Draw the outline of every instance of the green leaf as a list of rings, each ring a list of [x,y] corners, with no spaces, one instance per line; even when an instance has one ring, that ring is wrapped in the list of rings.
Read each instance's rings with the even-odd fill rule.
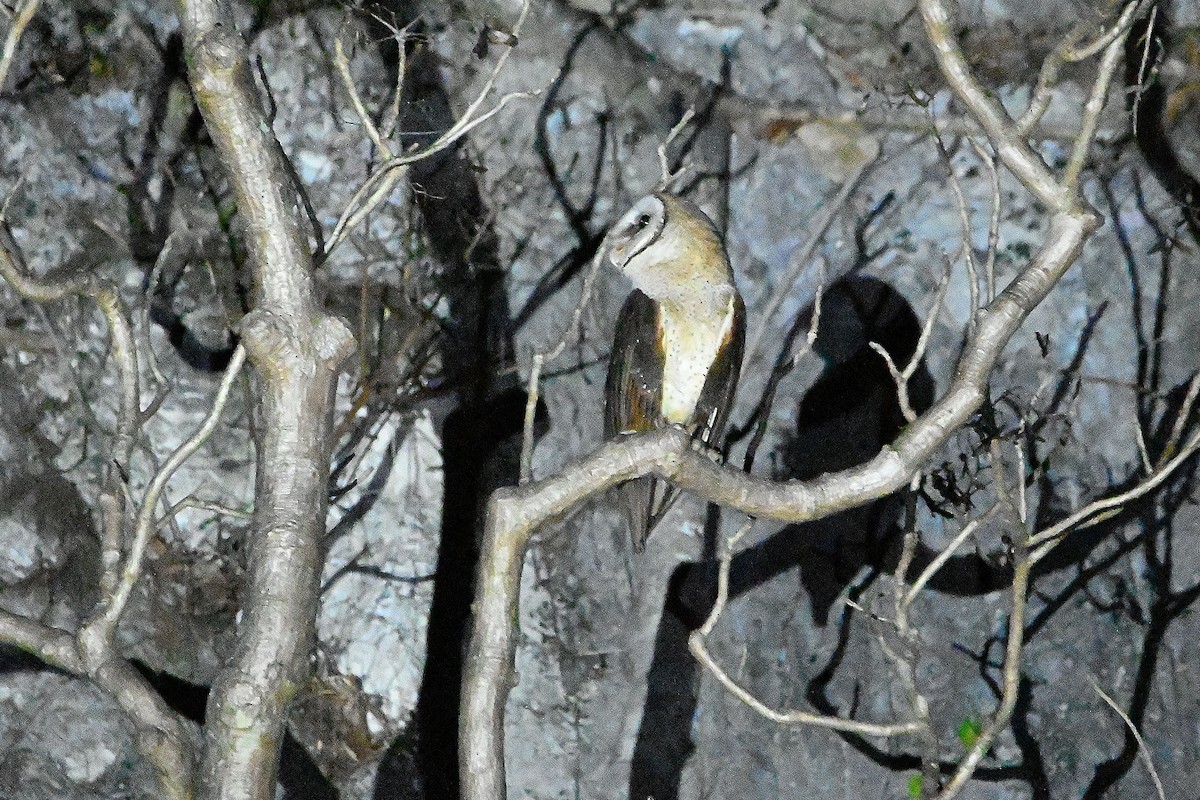
[[[908,782],[908,796],[914,800],[920,800],[922,794],[923,782],[923,775],[919,772],[911,776]]]
[[[957,736],[964,747],[969,749],[975,744],[982,732],[982,724],[978,719],[972,718],[967,718],[962,721],[957,730]]]

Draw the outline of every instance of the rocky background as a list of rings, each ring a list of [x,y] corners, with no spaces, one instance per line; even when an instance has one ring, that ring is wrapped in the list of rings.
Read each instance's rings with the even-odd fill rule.
[[[542,381],[534,475],[547,475],[597,445],[610,328],[628,286],[604,272],[578,335],[567,329],[589,261],[607,226],[661,178],[657,149],[687,108],[697,115],[667,153],[688,168],[679,184],[722,228],[747,308],[752,341],[734,414],[730,461],[779,478],[810,477],[868,459],[903,427],[892,380],[872,341],[906,364],[933,309],[938,309],[909,397],[919,412],[950,379],[971,310],[956,181],[968,210],[969,248],[987,262],[993,181],[929,54],[911,1],[733,4],[536,0],[495,93],[524,92],[456,149],[421,165],[320,268],[330,304],[352,324],[362,347],[344,374],[316,675],[297,701],[280,777],[287,798],[453,797],[455,699],[476,554],[473,519],[490,489],[515,480],[530,357],[569,337]],[[635,558],[612,504],[602,497],[543,532],[525,567],[519,678],[507,711],[509,796],[520,798],[907,798],[918,763],[913,741],[880,741],[769,722],[723,691],[691,658],[686,639],[711,608],[716,544],[743,521],[686,498]],[[45,3],[26,33],[0,106],[0,183],[7,219],[33,270],[95,271],[122,286],[149,359],[144,378],[162,405],[143,427],[129,485],[135,494],[204,417],[229,354],[245,294],[236,210],[187,88],[174,3]],[[916,510],[925,561],[993,501],[994,475],[979,446],[987,432],[1025,453],[1032,523],[1041,527],[1137,476],[1139,424],[1151,449],[1164,443],[1200,350],[1196,246],[1179,205],[1138,150],[1120,84],[1114,88],[1085,177],[1086,194],[1108,222],[1006,351],[982,415],[929,470]],[[1101,686],[1140,729],[1169,798],[1200,793],[1197,515],[1190,466],[1151,497],[1070,538],[1034,577],[1018,708],[964,795],[972,798],[1151,797],[1154,788],[1123,722],[1089,684]],[[264,0],[238,8],[277,135],[327,236],[376,157],[331,62],[340,35],[364,103],[382,109],[405,63],[397,140],[403,147],[435,138],[480,92],[521,8],[514,2],[386,3],[361,7]],[[0,286],[0,605],[72,631],[97,597],[96,499],[117,400],[102,319],[87,302],[25,305]],[[727,671],[769,705],[889,719],[906,702],[875,639],[872,600],[890,592],[901,497],[793,527],[759,521],[733,565],[733,598],[710,644]],[[200,723],[207,689],[233,636],[252,489],[254,416],[248,387],[234,393],[218,433],[174,478],[166,501],[194,500],[163,528],[121,633],[125,648],[176,707]],[[16,650],[0,650],[0,796],[15,798],[150,798],[153,786],[115,706],[90,685],[45,669]],[[913,608],[921,644],[919,672],[948,759],[955,757],[994,707],[1008,605],[1003,518],[959,552]],[[1074,24],[1105,19],[1106,3],[961,2],[957,30],[977,72],[1013,110],[1024,108],[1042,60]],[[1183,165],[1197,164],[1197,12],[1180,2],[1161,75],[1169,93],[1165,125]],[[1003,172],[993,271],[1001,287],[1041,242],[1045,213]],[[1095,64],[1068,69],[1035,136],[1048,163],[1064,162]],[[819,293],[822,313],[813,348],[786,368],[805,341]],[[948,264],[953,269],[943,303],[935,300]]]

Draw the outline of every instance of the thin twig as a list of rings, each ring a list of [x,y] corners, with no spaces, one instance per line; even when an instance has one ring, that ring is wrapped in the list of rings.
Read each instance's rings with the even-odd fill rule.
[[[116,626],[141,573],[146,548],[158,528],[154,520],[154,510],[167,483],[180,466],[207,441],[216,428],[234,382],[245,361],[246,351],[240,344],[235,350],[216,394],[210,412],[196,432],[176,449],[156,474],[147,489],[139,510],[129,551],[120,572],[120,579],[111,594],[103,600],[99,610],[80,632],[81,647],[87,657],[107,657],[107,650]]]
[[[952,268],[947,260],[943,274],[914,351],[903,370],[899,369],[891,356],[882,345],[873,341],[868,343],[871,348],[883,358],[896,387],[898,403],[907,423],[913,423],[918,417],[911,404],[908,391],[908,384],[918,368],[925,353],[945,298],[952,272]]]
[[[538,352],[533,355],[530,374],[527,385],[527,400],[524,414],[522,444],[520,460],[520,483],[524,484],[532,479],[532,460],[534,444],[536,409],[539,401],[541,372],[546,358],[544,353]]]
[[[916,730],[919,724],[914,721],[895,723],[870,723],[796,710],[779,711],[768,706],[739,684],[717,663],[706,647],[706,642],[728,602],[730,565],[738,543],[751,529],[755,521],[751,517],[726,543],[719,565],[717,596],[711,612],[703,625],[689,636],[689,649],[705,669],[709,671],[728,692],[758,714],[778,724],[801,724],[875,737],[890,737]]]
[[[938,800],[952,800],[959,795],[968,783],[979,763],[1001,731],[1008,725],[1016,705],[1019,690],[1021,659],[1024,641],[1024,623],[1027,600],[1028,585],[1032,563],[1024,542],[1018,541],[1014,548],[1014,572],[1012,586],[1012,605],[1009,617],[1001,686],[1001,696],[998,706],[961,762],[951,779],[937,796]]]
[[[1056,540],[1073,529],[1085,529],[1106,519],[1126,504],[1143,496],[1161,484],[1179,467],[1200,449],[1200,432],[1192,436],[1175,456],[1160,466],[1143,481],[1131,489],[1111,497],[1095,501],[1085,506],[1058,523],[1045,529],[1030,538],[1030,547],[1034,549],[1030,559],[1035,563],[1043,558],[1057,544]]]
[[[673,126],[665,140],[658,146],[657,151],[661,172],[658,190],[663,191],[669,190],[671,184],[687,171],[687,165],[681,164],[679,169],[673,172],[671,171],[666,150],[680,134],[695,115],[695,109],[693,105],[685,111],[677,123]]]
[[[573,312],[572,317],[555,346],[549,350],[535,353],[532,359],[531,371],[527,384],[527,398],[523,426],[522,450],[520,459],[521,483],[525,483],[532,478],[532,461],[534,442],[534,427],[537,407],[540,391],[540,380],[543,367],[558,358],[566,348],[572,332],[577,331],[582,335],[581,324],[583,316],[594,292],[594,287],[603,259],[604,248],[601,247],[594,256],[585,276],[580,298]]]
[[[15,12],[3,45],[3,49],[0,53],[0,91],[2,91],[21,37],[25,29],[38,9],[40,0],[23,0]]]
[[[1001,209],[1002,201],[999,176],[995,161],[995,156],[991,154],[973,137],[969,137],[969,141],[989,173],[992,195],[992,208],[989,221],[987,255],[984,271],[985,287],[985,300],[989,305],[995,298],[996,285],[995,278],[995,263],[998,250]]]
[[[1089,675],[1088,680],[1093,689],[1120,717],[1128,728],[1138,745],[1138,755],[1145,765],[1155,786],[1159,800],[1166,800],[1164,788],[1150,755],[1149,750],[1140,732],[1131,719],[1108,694],[1103,691],[1094,677]]]
[[[512,47],[506,47],[476,97],[454,123],[430,144],[403,155],[396,153],[388,146],[371,119],[350,78],[348,63],[339,36],[335,41],[335,64],[360,119],[368,132],[368,136],[387,157],[355,193],[339,218],[326,244],[323,257],[327,257],[367,215],[388,197],[412,164],[430,157],[454,145],[478,126],[488,121],[514,100],[536,96],[541,90],[509,93],[500,97],[488,111],[480,112],[481,107],[490,95],[512,52]],[[530,0],[524,0],[510,40],[515,45],[530,8]]]
[[[1163,449],[1159,461],[1171,457],[1181,440],[1192,410],[1200,393],[1200,372],[1197,372],[1189,382],[1185,398],[1177,415],[1170,435]]]
[[[1000,508],[1000,503],[995,503],[982,514],[969,521],[960,532],[933,560],[910,585],[902,600],[905,607],[912,604],[924,587],[955,553],[980,527],[988,522]]]
[[[1079,134],[1074,143],[1071,155],[1062,176],[1062,185],[1073,190],[1077,187],[1080,174],[1082,170],[1096,130],[1100,116],[1108,97],[1110,85],[1116,65],[1123,51],[1123,43],[1119,37],[1115,37],[1106,47],[1092,91],[1085,105]],[[1140,8],[1140,3],[1131,3],[1122,14],[1118,23],[1118,30],[1123,30],[1132,24],[1133,14]]]
[[[960,250],[964,258],[968,279],[969,301],[968,335],[973,328],[976,314],[980,306],[978,281],[979,277],[974,254],[973,241],[973,234],[969,208],[960,181],[954,171],[953,161],[940,134],[933,137],[940,158],[946,171],[950,187],[955,199],[960,221],[962,244]]]

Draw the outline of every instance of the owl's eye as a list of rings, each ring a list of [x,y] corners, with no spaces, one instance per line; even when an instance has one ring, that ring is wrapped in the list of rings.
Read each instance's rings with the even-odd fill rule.
[[[636,229],[640,231],[648,226],[651,221],[651,216],[648,214],[643,214],[635,221]]]

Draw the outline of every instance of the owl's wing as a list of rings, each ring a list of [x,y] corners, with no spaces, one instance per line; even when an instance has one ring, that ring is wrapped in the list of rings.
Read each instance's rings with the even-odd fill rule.
[[[605,435],[609,439],[619,434],[652,430],[661,425],[661,398],[664,358],[659,330],[658,305],[640,290],[634,290],[626,300],[619,313],[606,382]]]
[[[735,293],[733,304],[733,322],[710,367],[692,419],[694,427],[694,437],[709,447],[720,447],[739,379],[745,347],[745,307],[740,294]]]
[[[634,290],[626,300],[619,314],[606,382],[605,435],[609,439],[620,434],[652,430],[661,426],[661,401],[664,359],[659,328],[659,311],[656,303],[639,290]],[[626,512],[635,551],[642,551],[653,524],[660,518],[676,490],[650,476],[627,481],[617,489]]]

